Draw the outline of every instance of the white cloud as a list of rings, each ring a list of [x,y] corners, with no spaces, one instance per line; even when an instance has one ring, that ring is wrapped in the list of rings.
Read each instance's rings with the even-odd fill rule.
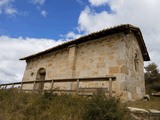
[[[59,44],[63,42],[61,40],[57,41],[50,39],[43,39],[29,38],[25,38],[25,39],[20,37],[18,38],[11,38],[7,36],[0,36],[0,51],[1,49],[0,58],[1,63],[0,66],[0,83],[6,83],[10,82],[21,81],[22,79],[23,74],[25,67],[25,61],[19,61],[19,58],[21,58],[35,53],[41,51]]]
[[[44,4],[46,0],[31,0],[30,2],[35,5],[36,5],[37,10],[38,10],[43,17],[47,17],[47,13],[48,15],[47,11],[41,9],[42,6],[39,6]]]
[[[109,1],[107,0],[90,0],[88,1],[92,4],[90,5],[97,6],[104,5]]]
[[[6,14],[11,15],[15,15],[17,12],[17,10],[12,8],[6,8],[5,11]]]
[[[81,0],[76,0],[78,3],[83,4],[83,1]]]
[[[32,3],[35,4],[43,5],[45,2],[45,0],[31,0]]]
[[[46,17],[48,13],[44,10],[42,10],[41,13],[42,16],[45,17]]]
[[[81,31],[85,31],[87,33],[93,32],[101,29],[106,28],[109,26],[110,26],[110,21],[113,20],[114,22],[113,16],[112,14],[108,14],[107,11],[102,11],[101,13],[97,13],[93,11],[88,7],[86,7],[84,11],[81,12],[78,23],[79,25],[78,29]]]
[[[2,6],[8,4],[8,3],[14,1],[12,0],[0,0],[0,6]]]
[[[160,18],[159,14],[160,8],[160,1],[158,0],[109,0],[107,3],[110,7],[113,14],[106,12],[108,11],[96,12],[87,7],[82,11],[79,17],[78,24],[79,24],[78,28],[80,32],[90,33],[91,32],[97,31],[101,29],[111,27],[116,25],[129,23],[134,25],[140,27],[147,47],[152,61],[157,63],[160,67],[160,58],[157,56],[160,56],[160,34],[159,36],[160,30],[160,23],[159,25]]]
[[[12,7],[12,2],[14,2],[14,0],[0,0],[0,14],[4,13],[4,14],[12,16],[13,15],[17,14],[18,13],[16,9]]]
[[[71,40],[78,38],[82,36],[81,34],[75,34],[75,33],[71,31],[65,36],[67,40],[68,39],[72,39]]]

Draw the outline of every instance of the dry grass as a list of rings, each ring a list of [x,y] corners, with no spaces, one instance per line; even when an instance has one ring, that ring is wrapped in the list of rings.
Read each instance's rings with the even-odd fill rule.
[[[55,94],[47,93],[42,94],[40,93],[29,93],[19,92],[12,90],[0,90],[0,120],[81,120],[84,109],[84,104],[86,100],[85,99],[70,95],[63,95],[59,96]]]
[[[47,92],[43,94],[42,93],[24,93],[24,92],[19,92],[14,90],[0,90],[0,120],[85,120],[85,117],[84,116],[87,116],[87,120],[90,120],[90,115],[93,115],[96,116],[96,118],[92,119],[91,120],[99,120],[99,119],[96,119],[97,117],[102,117],[102,119],[101,120],[106,120],[105,118],[109,117],[107,120],[113,120],[113,117],[117,117],[118,116],[118,120],[124,120],[124,115],[123,112],[121,108],[119,108],[119,102],[115,100],[109,100],[104,97],[99,97],[94,96],[88,99],[89,98],[63,94],[63,95],[52,94],[52,92]],[[95,110],[98,110],[99,111],[99,114],[96,115],[94,114]],[[112,114],[112,119],[109,115]],[[106,109],[106,107],[109,107]],[[114,119],[114,120],[117,120],[117,119]],[[101,100],[100,98],[102,98]],[[97,101],[99,101],[98,103]],[[119,109],[121,109],[120,111]],[[108,110],[110,110],[109,112]]]
[[[154,97],[152,96],[150,101],[145,101],[141,100],[133,102],[129,102],[125,105],[132,107],[136,107],[146,109],[153,109],[160,110],[160,97]]]

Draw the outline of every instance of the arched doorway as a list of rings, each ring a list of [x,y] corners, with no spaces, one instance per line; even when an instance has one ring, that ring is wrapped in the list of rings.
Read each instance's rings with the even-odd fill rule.
[[[46,72],[46,71],[44,68],[40,68],[37,73],[36,80],[41,80],[39,81],[44,80],[45,80]],[[43,90],[44,86],[44,83],[36,83],[35,88],[35,90]]]

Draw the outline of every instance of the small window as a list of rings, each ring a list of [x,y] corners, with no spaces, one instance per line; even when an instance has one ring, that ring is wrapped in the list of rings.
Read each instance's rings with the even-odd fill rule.
[[[33,71],[30,75],[32,77],[34,75]]]
[[[138,57],[138,53],[136,51],[134,58],[134,65],[135,71],[137,71],[138,73],[139,68],[138,70],[139,66]]]

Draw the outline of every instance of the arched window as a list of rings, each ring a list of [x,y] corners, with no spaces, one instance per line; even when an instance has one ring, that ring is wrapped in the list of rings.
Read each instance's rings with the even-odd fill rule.
[[[46,72],[47,71],[43,68],[40,68],[37,73],[36,80],[41,80],[39,81],[45,80]],[[36,83],[35,88],[34,89],[38,90],[42,90],[44,87],[44,83]]]

